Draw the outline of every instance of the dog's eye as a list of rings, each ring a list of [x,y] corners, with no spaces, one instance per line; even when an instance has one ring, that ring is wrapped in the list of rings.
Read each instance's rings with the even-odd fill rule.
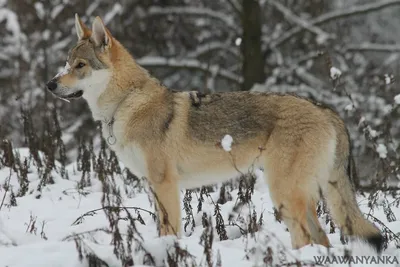
[[[86,65],[82,62],[81,62],[77,64],[76,67],[77,68],[79,69],[85,66]]]

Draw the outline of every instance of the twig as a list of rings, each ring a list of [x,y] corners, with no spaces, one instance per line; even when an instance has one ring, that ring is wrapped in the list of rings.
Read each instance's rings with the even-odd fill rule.
[[[0,205],[0,210],[1,210],[4,204],[5,199],[8,192],[10,188],[10,182],[12,174],[12,168],[10,168],[10,174],[6,181],[5,191],[1,202]]]
[[[395,233],[381,221],[381,220],[369,213],[368,212],[367,216],[370,217],[383,228],[384,228],[384,231],[390,234],[396,242],[400,245],[400,235]]]
[[[105,228],[97,228],[95,229],[86,231],[77,233],[73,233],[64,237],[62,240],[63,241],[68,241],[74,238],[83,236],[83,235],[96,233],[97,232],[105,232],[103,233],[111,234],[111,231]]]
[[[141,211],[145,212],[149,214],[154,218],[157,216],[152,212],[142,208],[138,207],[127,207],[121,206],[123,207],[113,206],[104,206],[104,207],[88,211],[77,218],[72,224],[73,225],[80,224],[85,216],[92,216],[96,214],[96,212],[103,210],[110,209],[108,210],[113,210],[117,209],[120,210],[133,209],[137,211]]]

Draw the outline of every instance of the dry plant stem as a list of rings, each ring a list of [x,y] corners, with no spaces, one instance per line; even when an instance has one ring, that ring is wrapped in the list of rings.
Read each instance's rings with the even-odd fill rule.
[[[6,181],[5,191],[1,202],[0,205],[0,212],[4,204],[5,199],[10,187],[10,183],[12,171],[10,167],[10,174]]]
[[[152,212],[148,210],[138,207],[134,207],[126,206],[128,207],[122,206],[104,206],[104,207],[88,211],[83,214],[76,219],[71,225],[73,225],[80,224],[82,219],[87,216],[91,216],[95,214],[97,211],[106,210],[106,209],[111,210],[119,210],[132,209],[137,211],[141,211],[145,212],[149,214],[154,218],[157,216]]]

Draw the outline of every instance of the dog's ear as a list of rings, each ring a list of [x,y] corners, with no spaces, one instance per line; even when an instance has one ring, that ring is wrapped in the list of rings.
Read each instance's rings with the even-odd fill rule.
[[[112,36],[110,32],[105,26],[103,22],[100,17],[97,16],[94,21],[92,27],[92,38],[96,45],[96,46],[100,46],[104,48],[110,48],[112,44]]]
[[[77,13],[75,15],[75,27],[77,35],[79,40],[81,40],[85,38],[89,38],[91,34],[91,32],[89,28],[85,25],[79,17]]]

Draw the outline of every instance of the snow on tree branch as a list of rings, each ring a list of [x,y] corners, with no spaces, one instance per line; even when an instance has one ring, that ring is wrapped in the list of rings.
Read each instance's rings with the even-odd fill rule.
[[[280,3],[276,1],[272,0],[268,0],[267,3],[274,7],[281,12],[288,21],[296,24],[300,27],[317,35],[317,39],[318,43],[323,44],[326,40],[331,39],[335,39],[334,35],[326,32],[307,21],[303,19],[295,14],[289,9]]]
[[[240,15],[242,13],[242,9],[240,3],[239,3],[235,0],[226,0],[227,2],[232,8],[236,13]]]
[[[345,48],[346,51],[361,51],[380,52],[386,52],[390,53],[395,52],[399,52],[400,50],[400,45],[386,44],[365,43],[360,44],[361,45],[353,44],[347,45]]]
[[[203,17],[208,17],[223,22],[227,27],[238,33],[239,29],[234,21],[232,17],[227,14],[206,8],[195,7],[189,6],[191,7],[162,7],[154,6],[150,7],[146,15],[146,17],[154,16],[159,15],[168,15],[172,14],[177,15],[191,15]]]
[[[6,21],[6,25],[5,25],[7,30],[12,33],[13,38],[16,38],[16,41],[20,36],[21,32],[20,27],[17,16],[14,12],[9,9],[5,8],[0,8],[0,22]]]
[[[196,58],[207,53],[217,50],[223,50],[230,53],[231,54],[236,57],[240,59],[241,55],[238,50],[228,44],[219,42],[212,42],[197,47],[195,51],[188,53],[188,57],[192,58]]]
[[[105,15],[104,19],[104,23],[107,24],[117,15],[123,14],[122,13],[122,5],[118,3],[116,3],[110,11]]]
[[[329,22],[336,19],[350,17],[350,16],[359,15],[376,11],[389,7],[396,5],[400,5],[400,0],[382,0],[384,1],[375,2],[362,5],[357,5],[346,8],[347,9],[338,10],[326,13],[308,22],[311,25],[318,25]],[[298,26],[288,31],[284,34],[278,39],[274,42],[270,44],[270,47],[276,47],[281,45],[290,39],[290,38],[304,30],[303,27]]]
[[[210,65],[201,62],[195,59],[185,59],[181,60],[164,58],[165,57],[156,57],[149,56],[138,59],[137,62],[144,67],[159,67],[180,68],[184,68],[198,70],[205,72],[207,72],[226,79],[239,85],[242,83],[242,78],[238,75],[227,70],[219,69],[219,66],[214,65]]]
[[[294,70],[295,75],[302,81],[308,85],[315,88],[325,88],[327,87],[322,80],[318,78],[314,75],[309,72],[303,67],[299,67]]]

